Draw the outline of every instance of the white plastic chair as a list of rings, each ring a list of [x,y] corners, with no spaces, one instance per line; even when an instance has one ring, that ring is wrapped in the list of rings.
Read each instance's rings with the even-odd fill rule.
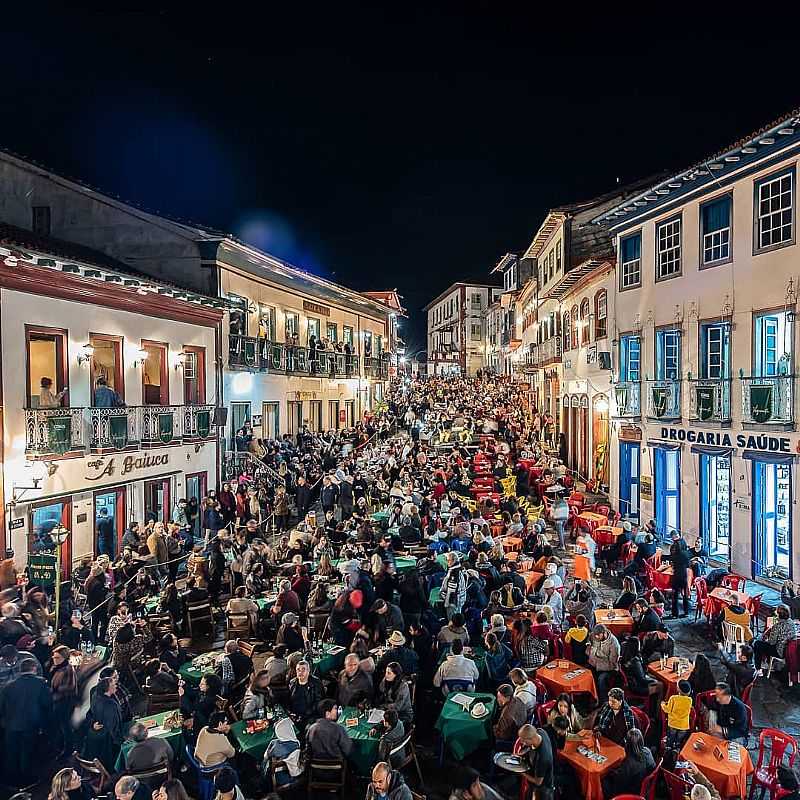
[[[722,623],[723,629],[723,645],[726,650],[733,649],[736,657],[738,658],[740,647],[746,643],[745,636],[745,631],[743,626],[739,624],[729,622],[724,619]]]

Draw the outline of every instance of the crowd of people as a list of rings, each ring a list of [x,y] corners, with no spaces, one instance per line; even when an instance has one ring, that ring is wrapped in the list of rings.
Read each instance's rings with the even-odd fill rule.
[[[586,795],[585,778],[565,754],[577,741],[609,742],[624,749],[624,759],[601,779],[603,797],[640,793],[647,776],[677,776],[694,800],[721,796],[711,780],[682,750],[695,727],[728,742],[746,742],[751,731],[747,699],[762,660],[783,654],[797,633],[789,605],[778,606],[774,625],[754,637],[750,612],[733,601],[707,614],[709,630],[719,638],[721,681],[706,654],[699,652],[668,687],[648,667],[674,657],[676,645],[666,620],[689,615],[692,580],[703,580],[706,591],[726,584],[727,569],[707,569],[701,541],[690,545],[674,530],[662,554],[670,569],[669,585],[653,585],[651,572],[665,533],[618,517],[606,497],[576,483],[560,459],[551,416],[530,407],[518,384],[494,376],[396,380],[383,410],[342,431],[258,441],[247,424],[237,432],[237,451],[251,454],[216,491],[177,503],[168,521],[130,522],[117,558],[111,547],[76,566],[57,621],[48,591],[22,581],[2,592],[0,634],[0,723],[4,733],[3,780],[12,789],[30,786],[42,772],[39,736],[45,731],[58,759],[98,760],[118,800],[181,800],[210,790],[226,800],[284,789],[315,778],[314,762],[354,763],[354,740],[349,730],[365,718],[372,747],[366,797],[411,800],[404,768],[417,761],[413,734],[420,717],[433,726],[435,709],[476,693],[496,709],[481,743],[500,767],[477,771],[460,761],[445,777],[451,799],[516,796],[520,785],[539,800]],[[71,763],[52,779],[51,800],[89,798],[91,785]],[[591,690],[554,692],[546,671],[563,663],[590,679]],[[270,727],[273,736],[255,759],[233,734],[239,724]],[[143,709],[168,706],[177,744],[156,734]],[[577,513],[590,506],[608,519],[611,537],[600,545]],[[729,654],[723,640],[724,622],[740,624],[752,638]],[[223,649],[204,661],[217,629],[228,632]],[[781,784],[798,798],[792,771],[783,771]],[[619,591],[604,602],[597,575]],[[615,615],[629,614],[630,626],[621,631]],[[596,612],[610,608],[614,616],[598,623]],[[441,758],[448,755],[448,741],[441,734]]]

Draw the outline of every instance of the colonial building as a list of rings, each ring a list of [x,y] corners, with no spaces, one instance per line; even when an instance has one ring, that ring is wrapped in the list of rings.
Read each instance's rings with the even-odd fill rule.
[[[520,291],[533,278],[534,262],[530,259],[521,259],[518,254],[506,253],[489,274],[503,276],[503,291],[500,297],[500,320],[501,326],[499,346],[500,352],[497,360],[502,364],[501,373],[510,376],[515,373],[515,368],[521,359],[518,350],[521,343],[521,314],[518,301]]]
[[[56,529],[63,534],[62,565],[66,575],[73,560],[85,554],[118,554],[122,535],[130,520],[169,520],[179,498],[203,498],[207,488],[217,484],[219,459],[217,430],[220,377],[217,368],[225,302],[192,291],[175,298],[172,286],[142,275],[100,253],[3,224],[0,229],[0,394],[4,405],[0,423],[2,518],[6,548],[13,548],[18,566],[24,566],[27,555],[51,548]],[[101,511],[113,521],[114,540],[97,541],[95,521]]]
[[[224,369],[218,398],[228,408],[227,439],[245,422],[252,423],[256,436],[267,438],[296,431],[301,424],[319,430],[350,425],[382,398],[385,384],[396,365],[397,318],[403,313],[395,292],[367,296],[309,273],[220,232],[178,222],[146,212],[9,155],[0,153],[0,179],[4,188],[0,201],[0,219],[92,248],[146,275],[174,286],[163,290],[164,296],[182,297],[189,291],[228,301],[231,309],[223,325],[219,347]]]
[[[605,211],[597,219],[615,238],[617,254],[612,325],[615,395],[612,405],[611,491],[629,517],[654,520],[662,536],[677,528],[690,540],[700,535],[712,560],[756,580],[778,581],[798,574],[800,552],[793,548],[798,440],[796,376],[797,343],[797,158],[800,151],[800,118],[796,111],[688,169],[672,175]]]
[[[447,374],[474,375],[485,366],[484,321],[485,310],[500,296],[500,288],[487,284],[457,282],[453,284],[424,308],[427,314],[427,340],[428,374]]]

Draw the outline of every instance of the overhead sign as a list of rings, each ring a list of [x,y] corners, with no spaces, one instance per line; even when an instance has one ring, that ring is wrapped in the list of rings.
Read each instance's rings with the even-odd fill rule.
[[[101,457],[90,461],[86,464],[90,471],[86,476],[86,480],[95,481],[107,476],[112,477],[118,475],[123,478],[133,472],[138,472],[144,470],[151,471],[155,467],[165,466],[169,464],[169,453],[155,455],[127,456],[121,458],[116,456],[109,459]]]
[[[330,316],[330,309],[310,301],[304,300],[303,303],[303,310],[325,316]]]
[[[774,453],[792,453],[791,440],[787,437],[781,437],[764,434],[747,434],[743,433],[734,435],[724,432],[708,431],[670,427],[661,427],[661,438],[666,440],[702,444],[720,447],[737,447],[743,449]]]

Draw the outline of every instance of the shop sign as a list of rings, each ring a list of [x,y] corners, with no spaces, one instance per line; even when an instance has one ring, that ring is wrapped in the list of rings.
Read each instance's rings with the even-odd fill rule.
[[[640,478],[640,498],[643,500],[652,500],[652,477],[643,475]]]
[[[709,445],[721,447],[736,447],[744,449],[773,453],[792,453],[791,441],[788,437],[748,434],[743,433],[735,435],[723,432],[707,431],[669,427],[661,427],[661,438],[665,440]]]
[[[310,301],[304,300],[303,303],[303,310],[325,316],[330,316],[330,309]]]
[[[633,425],[622,425],[619,429],[619,439],[630,441],[642,441],[642,430],[640,427]]]
[[[112,477],[117,475],[124,477],[135,471],[148,470],[152,468],[165,466],[169,464],[169,452],[158,455],[128,456],[121,458],[116,456],[109,459],[99,458],[88,462],[87,466],[91,472],[86,475],[86,480],[95,481],[105,477]]]
[[[299,401],[306,400],[310,400],[317,399],[317,393],[308,391],[295,391],[295,399]]]
[[[28,560],[28,573],[30,583],[42,586],[51,586],[55,584],[56,580],[56,555],[43,554],[45,555],[29,555]]]

